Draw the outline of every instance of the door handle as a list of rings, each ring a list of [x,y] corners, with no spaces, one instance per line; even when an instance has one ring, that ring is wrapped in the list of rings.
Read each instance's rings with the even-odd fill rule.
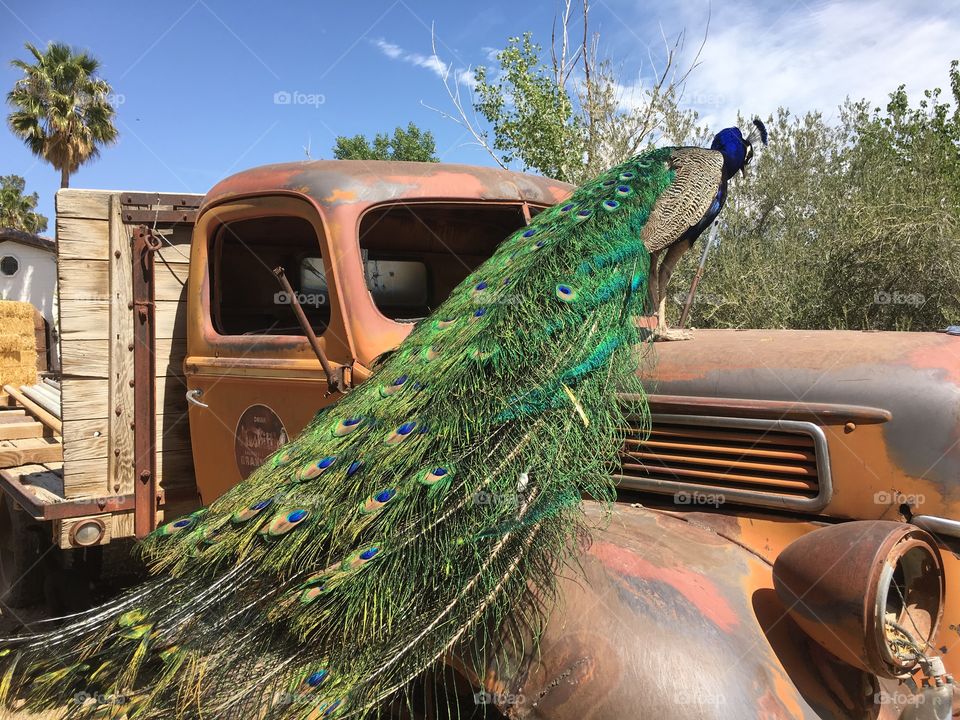
[[[196,389],[188,390],[185,395],[187,402],[201,408],[208,408],[209,405],[197,399],[203,396],[203,390],[199,388]]]

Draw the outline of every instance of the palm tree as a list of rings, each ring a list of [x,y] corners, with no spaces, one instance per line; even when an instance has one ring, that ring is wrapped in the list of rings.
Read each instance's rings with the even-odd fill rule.
[[[23,177],[15,175],[0,176],[0,228],[10,228],[35,234],[43,232],[47,229],[48,219],[35,211],[38,200],[38,193],[24,194],[25,182]]]
[[[24,73],[7,97],[8,102],[14,109],[7,119],[12,132],[20,137],[35,155],[45,160],[61,173],[61,187],[68,188],[70,176],[83,164],[99,155],[99,146],[115,142],[118,132],[112,121],[116,112],[108,97],[111,91],[109,84],[94,75],[101,63],[85,51],[75,52],[64,43],[50,43],[44,53],[28,42],[25,47],[34,56],[35,64],[13,59],[11,65]]]

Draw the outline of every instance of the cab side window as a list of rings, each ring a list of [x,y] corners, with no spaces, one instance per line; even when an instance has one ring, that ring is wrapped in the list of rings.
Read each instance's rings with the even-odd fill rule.
[[[281,288],[272,269],[283,267],[301,306],[315,332],[319,335],[327,328],[331,315],[329,295],[303,287],[301,267],[304,257],[310,257],[321,269],[320,244],[313,224],[301,217],[280,216],[231,221],[223,224],[213,233],[210,246],[211,314],[214,327],[220,335],[253,335],[258,334],[302,336],[303,332],[291,305],[291,298]]]

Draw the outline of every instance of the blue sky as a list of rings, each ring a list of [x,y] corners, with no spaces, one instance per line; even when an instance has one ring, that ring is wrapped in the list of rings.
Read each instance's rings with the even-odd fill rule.
[[[387,131],[411,121],[434,132],[443,161],[491,164],[490,158],[456,124],[423,105],[451,110],[439,75],[448,67],[455,74],[488,61],[489,49],[503,47],[507,37],[528,30],[547,43],[556,3],[491,0],[481,3],[398,0],[351,2],[172,0],[163,3],[0,0],[0,88],[9,89],[18,76],[6,60],[26,57],[23,42],[44,45],[53,39],[91,50],[102,62],[102,75],[113,85],[118,103],[119,142],[73,176],[71,186],[203,193],[221,178],[250,166],[304,158],[308,144],[313,158],[328,157],[336,135]],[[685,102],[700,110],[714,128],[730,123],[737,109],[766,116],[781,104],[799,111],[818,107],[831,116],[846,95],[880,101],[901,81],[914,91],[945,83],[950,58],[960,55],[955,39],[960,35],[960,0],[903,3],[892,0],[685,2],[618,0],[594,0],[590,20],[602,36],[601,51],[621,64],[626,90],[650,75],[650,60],[662,59],[661,31],[670,37],[687,28],[686,53],[693,53],[704,30],[709,7],[712,18],[701,65],[690,78]],[[35,158],[5,128],[0,131],[0,173],[25,175],[28,191],[40,192],[40,210],[51,219],[59,174]],[[439,58],[431,55],[431,24],[436,28]]]

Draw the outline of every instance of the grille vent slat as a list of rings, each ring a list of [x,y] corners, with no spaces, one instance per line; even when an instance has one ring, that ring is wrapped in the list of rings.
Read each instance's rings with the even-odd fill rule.
[[[687,490],[710,492],[731,497],[736,502],[778,506],[822,506],[829,493],[829,475],[827,470],[827,485],[823,487],[826,446],[821,430],[810,423],[786,421],[666,415],[653,415],[651,433],[646,438],[639,424],[630,428],[620,457],[621,467],[618,478],[622,486],[673,494]]]

